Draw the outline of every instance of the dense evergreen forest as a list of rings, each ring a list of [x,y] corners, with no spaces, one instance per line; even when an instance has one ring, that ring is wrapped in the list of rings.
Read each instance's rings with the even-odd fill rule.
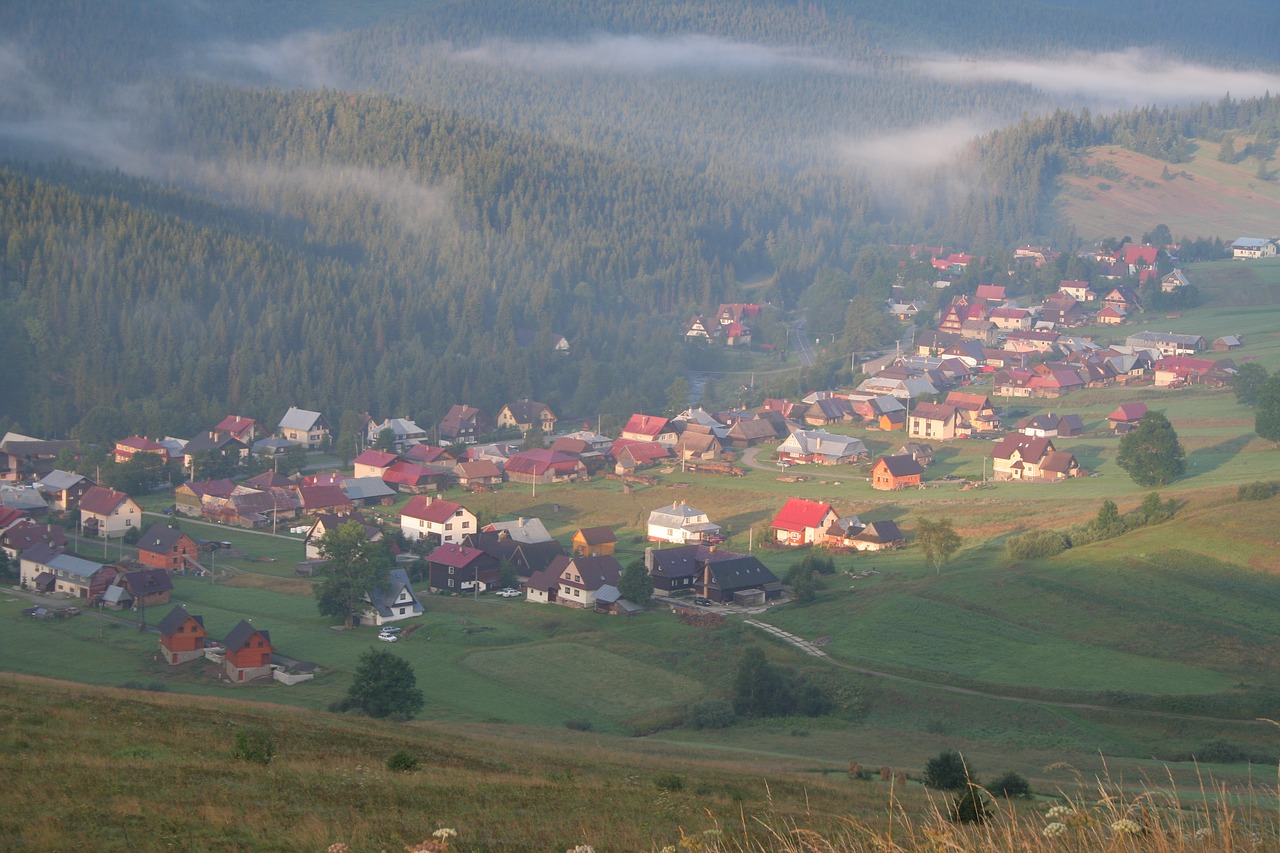
[[[958,4],[796,2],[429,2],[339,3],[215,4],[57,0],[0,7],[0,73],[6,85],[0,106],[0,299],[0,427],[59,437],[96,422],[149,434],[188,435],[232,411],[274,422],[286,406],[410,416],[431,424],[455,401],[494,409],[513,397],[533,396],[578,419],[668,408],[686,370],[743,366],[745,356],[678,345],[683,322],[725,300],[768,303],[756,340],[785,347],[790,311],[806,313],[810,330],[852,347],[877,340],[859,321],[895,280],[929,274],[887,246],[924,240],[999,254],[1018,241],[1075,239],[1046,213],[1056,178],[1087,144],[1119,144],[1178,163],[1193,138],[1243,131],[1265,140],[1279,124],[1274,96],[1104,114],[1081,108],[1046,112],[1044,94],[1019,81],[959,81],[924,73],[906,52],[922,44],[960,51],[1133,47],[1118,34],[1131,13],[1083,3],[997,4],[977,18]],[[1146,39],[1191,56],[1269,66],[1277,47],[1213,19],[1191,39],[1169,20],[1190,3],[1175,3],[1145,29]],[[940,128],[949,142],[894,143],[920,126]],[[867,142],[878,138],[911,162],[889,162]],[[568,355],[551,351],[553,334],[571,341]],[[930,147],[956,148],[958,157],[937,157]]]

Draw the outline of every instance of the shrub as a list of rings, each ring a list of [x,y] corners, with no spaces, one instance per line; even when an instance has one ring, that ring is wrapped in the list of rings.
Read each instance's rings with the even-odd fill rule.
[[[1056,556],[1071,547],[1071,541],[1064,533],[1057,531],[1032,531],[1009,539],[1005,548],[1010,559],[1018,560],[1039,559]]]
[[[1269,499],[1277,493],[1277,488],[1280,484],[1273,482],[1255,482],[1239,485],[1237,496],[1239,501],[1256,501]]]
[[[1224,739],[1217,739],[1204,745],[1195,752],[1195,757],[1198,761],[1208,763],[1237,763],[1246,761],[1249,757],[1248,753],[1238,745]]]
[[[720,729],[733,726],[737,721],[737,717],[734,711],[732,703],[726,700],[709,700],[695,703],[689,707],[686,716],[686,721],[691,728],[698,729]]]
[[[419,758],[415,755],[405,750],[400,750],[389,757],[386,762],[386,769],[395,772],[412,772],[418,769],[420,762]]]
[[[1007,798],[1015,798],[1030,799],[1033,794],[1029,781],[1019,773],[1010,771],[1000,777],[988,786],[991,792]]]
[[[655,786],[660,790],[673,793],[683,791],[685,786],[684,778],[677,774],[665,774],[655,778]]]
[[[991,804],[987,797],[975,786],[970,786],[964,794],[958,795],[950,806],[949,815],[952,821],[959,823],[983,824],[991,817]]]
[[[258,727],[241,728],[236,731],[232,756],[240,760],[263,765],[268,765],[273,759],[275,752],[274,740],[269,730]]]
[[[593,724],[591,720],[586,718],[572,718],[564,721],[564,726],[568,729],[575,731],[580,731],[584,732],[593,730]]]
[[[924,778],[924,784],[929,787],[944,790],[962,790],[977,780],[971,777],[961,754],[953,750],[945,750],[937,756],[926,763]]]

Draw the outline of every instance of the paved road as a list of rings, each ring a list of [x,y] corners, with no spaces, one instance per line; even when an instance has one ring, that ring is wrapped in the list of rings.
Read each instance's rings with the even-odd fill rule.
[[[802,365],[807,366],[813,366],[816,362],[816,357],[812,345],[807,344],[807,332],[804,330],[803,323],[798,323],[792,327],[792,332],[795,342],[795,350]]]

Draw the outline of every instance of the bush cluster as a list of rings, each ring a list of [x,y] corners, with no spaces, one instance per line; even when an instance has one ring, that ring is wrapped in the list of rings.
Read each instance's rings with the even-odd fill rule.
[[[386,769],[395,772],[412,772],[418,769],[420,762],[419,758],[412,753],[405,750],[400,750],[389,757],[386,762]]]
[[[1093,520],[1070,528],[1065,531],[1032,531],[1009,539],[1006,544],[1006,555],[1013,560],[1041,559],[1055,556],[1071,548],[1109,539],[1139,528],[1171,519],[1176,514],[1177,504],[1173,498],[1163,502],[1158,493],[1152,492],[1146,496],[1140,506],[1121,516],[1112,500],[1106,500]]]
[[[1280,482],[1259,482],[1239,485],[1237,497],[1241,501],[1254,501],[1265,500],[1275,496],[1280,489]]]
[[[275,754],[275,745],[273,737],[268,729],[257,727],[241,728],[236,731],[232,754],[236,759],[262,765],[269,765]]]

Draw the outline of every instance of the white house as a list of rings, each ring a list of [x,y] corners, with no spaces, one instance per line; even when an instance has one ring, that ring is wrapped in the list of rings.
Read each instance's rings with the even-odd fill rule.
[[[648,521],[648,540],[687,544],[720,540],[721,527],[710,522],[707,513],[686,505],[682,500],[651,512]]]
[[[366,592],[365,599],[369,606],[362,615],[362,622],[381,625],[420,615],[425,612],[412,588],[409,578],[404,569],[390,569],[386,584]]]
[[[436,544],[461,544],[464,536],[477,532],[477,520],[475,514],[458,504],[428,495],[417,495],[410,500],[401,511],[401,528],[405,537],[412,542],[425,538]]]

